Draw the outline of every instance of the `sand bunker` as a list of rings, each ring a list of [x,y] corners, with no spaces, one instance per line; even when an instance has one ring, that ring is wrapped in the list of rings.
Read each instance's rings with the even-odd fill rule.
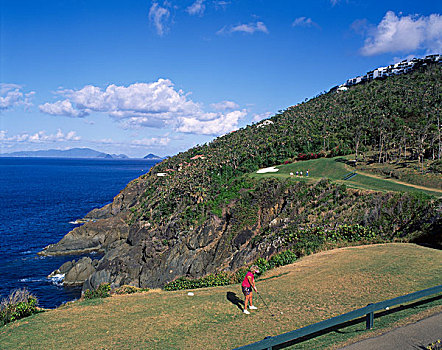
[[[260,169],[256,172],[260,174],[264,173],[277,172],[280,170],[274,167],[268,167],[270,168],[266,168]]]

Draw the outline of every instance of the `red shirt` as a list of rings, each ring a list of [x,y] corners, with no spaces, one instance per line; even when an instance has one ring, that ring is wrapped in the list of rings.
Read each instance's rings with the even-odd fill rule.
[[[248,276],[251,276],[252,281],[254,281],[254,275],[253,273],[249,271],[246,275],[242,283],[242,287],[245,287],[250,288],[251,286],[251,285],[248,279]]]

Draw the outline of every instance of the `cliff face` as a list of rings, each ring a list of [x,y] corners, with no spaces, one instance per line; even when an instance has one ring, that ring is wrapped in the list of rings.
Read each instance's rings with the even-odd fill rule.
[[[136,194],[142,187],[143,179],[137,179],[136,185],[132,184],[118,195],[112,204],[88,214],[88,218],[106,216],[94,222],[88,222],[70,232],[58,243],[45,248],[42,254],[51,255],[98,251],[105,255],[98,261],[81,260],[71,265],[66,274],[66,284],[83,284],[83,289],[95,288],[104,281],[115,287],[127,284],[143,287],[160,287],[179,276],[198,277],[223,270],[234,270],[260,257],[268,258],[274,253],[289,247],[301,254],[305,247],[300,244],[318,239],[315,229],[320,228],[333,232],[340,225],[363,225],[378,233],[380,239],[388,240],[394,237],[405,238],[408,234],[417,232],[416,227],[434,227],[440,224],[441,202],[420,203],[419,198],[412,195],[371,192],[347,189],[324,180],[311,184],[271,179],[256,182],[255,191],[243,192],[226,206],[219,217],[211,213],[200,225],[190,226],[185,231],[180,223],[180,215],[171,216],[163,226],[141,220],[131,222],[132,208],[137,205]],[[306,237],[293,239],[293,233]],[[413,217],[408,215],[413,209]]]
[[[57,255],[86,253],[96,251],[104,254],[84,283],[84,289],[96,288],[100,283],[109,282],[115,287],[125,284],[129,284],[142,287],[159,287],[179,276],[199,277],[223,269],[230,270],[236,268],[258,256],[258,250],[249,247],[250,239],[259,231],[257,225],[243,229],[233,240],[230,225],[232,214],[227,207],[220,218],[212,214],[204,223],[183,232],[173,219],[163,226],[153,228],[149,222],[141,221],[128,225],[129,210],[123,206],[126,202],[121,198],[128,198],[124,189],[112,204],[88,214],[87,218],[105,217],[76,228],[69,233],[59,242],[45,248],[40,254],[45,255]],[[86,270],[73,264],[71,268]],[[111,215],[111,208],[120,208]],[[67,280],[69,284],[82,282]],[[76,264],[85,265],[83,259]]]

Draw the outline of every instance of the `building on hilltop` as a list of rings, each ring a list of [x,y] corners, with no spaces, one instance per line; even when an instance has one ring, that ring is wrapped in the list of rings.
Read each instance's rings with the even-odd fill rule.
[[[404,74],[412,71],[418,68],[418,67],[427,65],[430,63],[442,63],[442,55],[438,54],[434,54],[432,55],[428,55],[423,58],[414,58],[410,60],[404,60],[400,62],[384,67],[380,67],[376,69],[366,73],[365,75],[349,79],[344,83],[340,85],[333,87],[329,92],[338,91],[347,91],[342,87],[349,87],[357,84],[376,79],[381,78],[385,78],[389,76],[396,75]]]

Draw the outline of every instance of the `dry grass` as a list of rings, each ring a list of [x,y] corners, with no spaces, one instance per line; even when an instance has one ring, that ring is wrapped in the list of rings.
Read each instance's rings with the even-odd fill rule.
[[[342,248],[306,257],[294,264],[270,271],[257,282],[258,289],[271,309],[266,309],[259,298],[255,304],[260,308],[248,316],[243,314],[239,308],[227,299],[227,293],[234,293],[242,299],[239,285],[194,290],[195,296],[189,297],[186,291],[167,292],[155,290],[140,294],[116,296],[108,299],[79,302],[51,311],[33,316],[2,328],[0,332],[0,349],[69,349],[73,347],[80,349],[228,349],[288,331],[379,301],[433,286],[439,284],[442,273],[442,252],[410,244],[385,244],[372,246]]]

